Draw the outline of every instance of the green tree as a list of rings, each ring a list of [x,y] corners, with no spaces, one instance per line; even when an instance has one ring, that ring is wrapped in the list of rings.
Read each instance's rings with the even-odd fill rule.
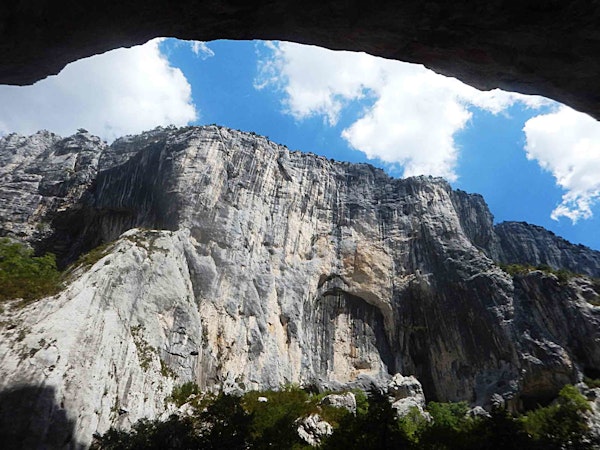
[[[166,421],[142,419],[135,423],[130,431],[123,431],[112,428],[92,444],[91,450],[184,450],[201,448],[198,437],[195,432],[192,420],[188,418],[180,418],[173,415]]]
[[[56,267],[56,260],[54,254],[48,254],[39,257],[35,257],[32,250],[20,243],[12,241],[3,237],[0,241],[0,301],[21,298],[26,302],[38,299],[42,297],[56,294],[60,289],[60,274]]]
[[[538,448],[551,449],[579,449],[592,448],[589,439],[589,427],[584,415],[591,408],[585,397],[572,385],[567,385],[561,389],[558,399],[551,405],[539,408],[528,413],[522,419],[525,430],[532,437]]]
[[[250,437],[250,426],[252,417],[244,408],[240,397],[231,395],[220,394],[202,411],[194,416],[194,420],[199,438],[199,448],[219,450],[221,449],[240,450],[248,448]]]
[[[469,431],[471,438],[469,444],[473,450],[493,450],[497,449],[508,450],[513,450],[532,449],[532,441],[524,430],[521,421],[514,417],[504,408],[493,408],[489,417],[483,417],[475,419]]]
[[[258,449],[267,448],[287,448],[300,447],[305,444],[297,434],[297,420],[313,412],[315,406],[313,399],[308,393],[296,386],[284,386],[280,391],[251,392],[244,396],[244,404],[246,408],[252,415],[251,431],[253,447]],[[263,403],[258,401],[258,397],[265,397],[268,401]]]
[[[183,384],[174,387],[170,395],[166,400],[171,401],[176,404],[175,405],[179,407],[186,403],[191,395],[196,395],[200,393],[200,390],[197,384],[193,382],[187,382]]]
[[[401,449],[410,448],[410,441],[401,428],[395,412],[386,396],[377,389],[372,389],[369,394],[368,403],[368,410],[364,412],[357,412],[356,416],[349,414],[342,418],[338,427],[321,447],[326,450],[340,450],[363,449],[368,450],[391,449]]]

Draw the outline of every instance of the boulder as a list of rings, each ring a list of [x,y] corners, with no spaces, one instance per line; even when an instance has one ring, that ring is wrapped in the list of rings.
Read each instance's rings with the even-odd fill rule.
[[[329,423],[325,421],[317,414],[312,414],[299,420],[297,430],[299,436],[308,444],[315,447],[321,444],[322,440],[333,433],[333,428]]]
[[[355,395],[351,392],[347,392],[342,394],[331,394],[326,396],[319,402],[323,405],[330,406],[338,408],[343,408],[354,414],[356,413],[356,407],[357,407]]]

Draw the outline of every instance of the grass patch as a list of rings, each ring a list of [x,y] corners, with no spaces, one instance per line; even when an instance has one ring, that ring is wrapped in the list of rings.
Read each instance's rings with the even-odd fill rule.
[[[138,358],[140,363],[140,367],[144,370],[148,370],[153,360],[153,357],[156,352],[155,348],[149,345],[142,336],[143,328],[141,325],[131,327],[131,334],[138,354]]]
[[[600,379],[596,378],[584,377],[584,383],[590,388],[600,388]]]
[[[175,372],[168,366],[162,358],[160,359],[161,369],[161,375],[164,377],[176,378],[177,376]]]
[[[113,241],[108,243],[105,243],[98,246],[86,253],[82,255],[72,264],[65,270],[65,274],[71,273],[78,269],[87,269],[91,267],[103,257],[106,256],[113,245]]]

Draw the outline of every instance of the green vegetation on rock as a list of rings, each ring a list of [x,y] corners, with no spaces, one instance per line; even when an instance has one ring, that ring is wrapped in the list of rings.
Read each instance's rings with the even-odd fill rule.
[[[178,408],[187,402],[190,396],[194,395],[198,395],[200,392],[199,387],[195,383],[191,382],[187,382],[183,384],[174,387],[171,394],[166,400],[174,403]]]
[[[583,382],[590,388],[600,388],[600,378],[598,378],[584,377]]]
[[[144,339],[143,334],[144,327],[140,325],[135,326],[131,327],[131,334],[137,351],[138,357],[140,363],[140,367],[144,370],[148,370],[154,358],[154,355],[157,353],[155,348],[148,344],[148,342]],[[161,368],[162,371],[162,365]]]
[[[574,386],[567,385],[561,390],[557,401],[546,407],[539,408],[528,413],[521,419],[525,430],[539,448],[574,449],[597,448],[591,446],[587,438],[589,427],[582,415],[591,409],[590,405]]]
[[[56,258],[54,254],[48,253],[42,256],[35,256],[33,250],[24,244],[7,238],[0,238],[0,301],[4,301],[16,299],[22,299],[18,306],[24,306],[36,300],[57,294],[64,287],[63,283],[76,268],[89,268],[100,259],[107,254],[111,244],[104,244],[95,248],[83,255],[63,272],[57,270]]]
[[[525,275],[536,270],[555,275],[558,279],[560,283],[566,283],[572,278],[578,276],[583,276],[565,269],[555,269],[545,264],[536,266],[525,264],[505,264],[499,263],[498,266],[504,271],[512,276],[519,275]]]
[[[25,245],[3,237],[0,241],[0,301],[4,301],[18,298],[23,299],[22,305],[43,297],[53,295],[59,292],[61,288],[61,274],[57,269],[55,255],[47,254],[43,256],[34,256],[33,251]]]
[[[69,273],[75,270],[75,269],[82,268],[86,269],[92,266],[103,257],[106,255],[113,244],[113,242],[110,242],[99,245],[86,253],[81,255],[73,264],[66,269],[65,273]]]

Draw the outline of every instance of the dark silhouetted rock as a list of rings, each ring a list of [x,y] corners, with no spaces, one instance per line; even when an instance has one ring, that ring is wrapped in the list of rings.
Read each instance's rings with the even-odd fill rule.
[[[23,449],[34,450],[67,448],[72,449],[81,449],[85,447],[74,440],[76,411],[68,411],[59,402],[54,388],[50,386],[16,385],[0,390],[0,442],[3,449],[12,450]]]
[[[75,3],[64,0],[50,2],[17,0],[0,5],[0,84],[29,84],[59,71],[69,62],[116,48],[141,44],[152,38],[165,36],[205,41],[220,39],[274,39],[317,45],[322,47],[366,52],[377,56],[422,64],[440,73],[458,78],[480,89],[499,88],[550,97],[600,118],[600,88],[597,80],[600,73],[600,37],[597,25],[600,20],[600,4],[587,0],[557,1],[514,0],[504,1],[406,1],[380,0],[368,3],[356,2],[309,0],[300,2],[290,0],[241,2],[233,0],[195,2],[190,0],[175,3],[164,0],[123,2],[111,0],[100,2],[83,0]]]

